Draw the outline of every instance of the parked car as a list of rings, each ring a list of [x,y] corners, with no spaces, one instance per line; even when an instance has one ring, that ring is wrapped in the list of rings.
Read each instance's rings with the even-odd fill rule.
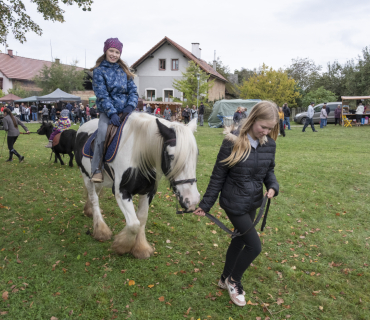
[[[337,107],[338,105],[342,105],[342,102],[328,102],[326,106],[330,108],[330,114],[328,115],[327,122],[329,123],[333,123],[335,122],[334,117],[334,111]],[[314,114],[313,119],[315,124],[318,124],[320,121],[320,114],[322,107],[324,104],[322,103],[315,106],[314,107]],[[308,117],[307,112],[303,112],[298,114],[294,117],[294,122],[302,124],[304,124],[306,120]]]

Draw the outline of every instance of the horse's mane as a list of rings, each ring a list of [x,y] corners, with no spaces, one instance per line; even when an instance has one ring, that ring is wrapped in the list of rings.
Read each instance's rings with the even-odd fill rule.
[[[134,141],[134,147],[132,151],[132,161],[139,170],[142,175],[148,179],[153,178],[153,170],[155,171],[157,183],[163,174],[161,167],[161,161],[163,145],[163,139],[159,132],[155,117],[145,113],[141,113],[133,112],[126,124],[127,134],[124,140],[128,139],[132,134]],[[174,161],[175,165],[167,176],[168,179],[174,179],[185,169],[195,172],[196,164],[196,158],[198,151],[195,138],[190,128],[178,122],[170,122],[160,119],[161,123],[170,128],[174,129],[176,136],[176,149]]]

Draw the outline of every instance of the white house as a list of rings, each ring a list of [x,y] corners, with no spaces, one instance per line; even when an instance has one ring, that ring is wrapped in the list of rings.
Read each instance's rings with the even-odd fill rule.
[[[192,53],[170,39],[165,37],[131,66],[137,76],[135,82],[138,88],[139,97],[145,97],[146,100],[154,100],[161,97],[163,101],[169,101],[170,97],[176,97],[182,100],[182,93],[173,88],[173,80],[182,78],[182,72],[185,72],[189,62],[191,60],[198,64],[200,68],[211,76],[209,80],[214,80],[214,84],[207,94],[210,101],[221,99],[225,97],[225,85],[228,80],[226,79],[213,68],[207,64],[207,62],[201,59],[201,50],[198,43],[192,43]]]

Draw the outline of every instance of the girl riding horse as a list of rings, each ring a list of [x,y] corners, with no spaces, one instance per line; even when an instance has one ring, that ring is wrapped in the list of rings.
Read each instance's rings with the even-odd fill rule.
[[[134,75],[126,64],[121,60],[121,56],[123,44],[116,38],[110,38],[105,41],[103,50],[104,54],[96,61],[96,65],[90,70],[93,71],[93,89],[96,96],[96,102],[100,115],[98,127],[98,133],[96,139],[91,171],[92,176],[91,180],[96,183],[103,183],[102,166],[102,160],[104,145],[107,129],[109,124],[120,127],[120,118],[117,114],[124,113],[130,113],[136,108],[138,101],[138,97],[137,88],[133,80]]]

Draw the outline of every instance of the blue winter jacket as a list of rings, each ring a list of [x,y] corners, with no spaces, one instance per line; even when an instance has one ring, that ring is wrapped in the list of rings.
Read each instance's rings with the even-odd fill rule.
[[[110,118],[114,114],[118,114],[122,112],[132,112],[137,106],[138,98],[137,88],[132,78],[129,81],[127,75],[117,63],[111,63],[105,60],[93,71],[93,89],[96,96],[96,105],[99,112],[104,113]]]

